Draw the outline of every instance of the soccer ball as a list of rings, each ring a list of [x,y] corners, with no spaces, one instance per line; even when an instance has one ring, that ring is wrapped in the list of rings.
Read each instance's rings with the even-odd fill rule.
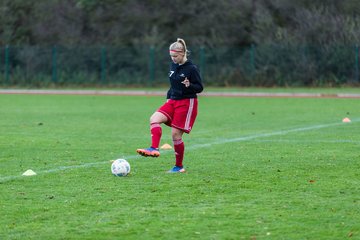
[[[124,159],[118,159],[114,161],[111,166],[111,171],[113,175],[121,177],[121,176],[125,176],[129,174],[130,172],[130,164]]]

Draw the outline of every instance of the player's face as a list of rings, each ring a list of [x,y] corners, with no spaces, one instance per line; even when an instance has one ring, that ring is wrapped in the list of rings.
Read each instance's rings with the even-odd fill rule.
[[[172,52],[170,52],[170,56],[173,62],[177,64],[182,63],[182,62],[184,55],[180,53]]]

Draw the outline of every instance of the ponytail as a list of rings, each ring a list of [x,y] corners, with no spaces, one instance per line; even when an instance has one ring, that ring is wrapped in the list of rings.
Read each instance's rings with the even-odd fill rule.
[[[182,53],[186,56],[190,54],[190,53],[187,49],[186,44],[184,40],[180,38],[177,38],[177,41],[171,44],[169,48],[170,51],[174,51],[177,52]]]

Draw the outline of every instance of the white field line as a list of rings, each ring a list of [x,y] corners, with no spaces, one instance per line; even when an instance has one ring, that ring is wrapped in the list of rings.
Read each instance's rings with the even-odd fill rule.
[[[333,127],[341,125],[345,125],[346,123],[339,122],[341,123],[336,123],[326,124],[316,125],[305,127],[286,130],[277,131],[269,133],[257,134],[242,137],[236,138],[219,140],[215,142],[204,144],[199,144],[192,147],[187,147],[187,149],[196,149],[206,147],[210,147],[214,145],[221,144],[236,142],[246,141],[255,139],[260,138],[276,136],[281,135],[285,135],[291,133],[302,132],[320,129],[325,128]],[[352,123],[359,122],[360,120],[360,119],[356,119],[352,120]]]
[[[294,133],[300,132],[304,132],[308,131],[334,127],[353,123],[360,122],[360,119],[353,119],[351,123],[342,123],[342,122],[326,124],[315,125],[306,127],[296,128],[287,130],[283,130],[267,133],[257,134],[235,138],[219,140],[214,142],[210,142],[205,144],[199,144],[191,146],[186,148],[188,150],[197,150],[197,149],[210,147],[214,145],[224,144],[229,143],[247,141],[256,139],[289,134]],[[68,166],[62,166],[55,168],[47,170],[39,171],[35,171],[38,175],[43,174],[51,173],[73,169],[95,166],[105,164],[109,164],[109,161],[100,161],[102,162],[97,162]],[[10,176],[0,177],[0,184],[11,180],[17,179],[25,177],[21,175],[17,175],[15,176]],[[132,155],[128,156],[121,157],[128,160],[140,158],[142,156],[136,155]],[[171,151],[167,152],[163,152],[162,154],[168,154],[173,152]]]
[[[260,140],[254,140],[254,142],[260,142],[267,143],[265,142],[274,143],[301,143],[305,144],[312,143],[337,143],[335,144],[343,143],[347,143],[360,144],[360,141],[348,140],[298,140],[284,139],[280,139],[274,140],[276,139],[266,140],[262,140],[258,139]]]

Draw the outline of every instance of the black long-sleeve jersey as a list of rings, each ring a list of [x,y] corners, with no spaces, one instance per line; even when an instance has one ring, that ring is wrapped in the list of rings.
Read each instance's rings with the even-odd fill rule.
[[[167,93],[167,99],[172,99],[176,100],[190,98],[197,98],[197,93],[203,92],[203,88],[202,81],[200,75],[199,69],[189,59],[183,64],[181,65],[173,63],[171,65],[169,75],[170,84],[170,88]],[[187,87],[182,83],[186,77],[191,84]]]

